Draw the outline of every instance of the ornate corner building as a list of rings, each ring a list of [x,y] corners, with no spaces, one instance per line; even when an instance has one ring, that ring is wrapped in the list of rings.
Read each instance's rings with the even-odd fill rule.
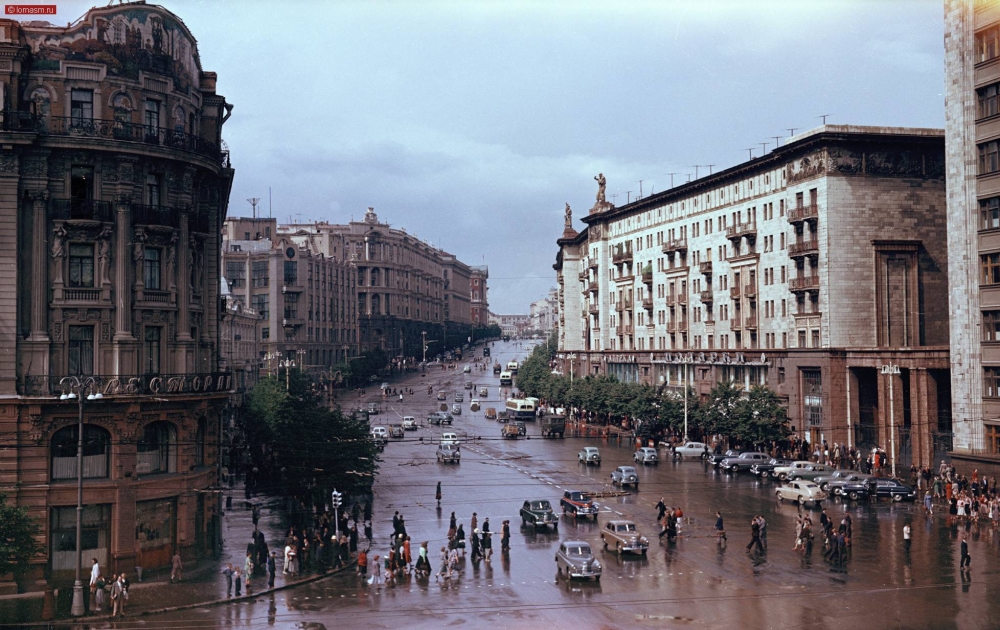
[[[202,70],[195,39],[179,18],[160,7],[138,3],[92,9],[76,23],[65,27],[0,19],[0,80],[4,110],[0,122],[0,336],[4,350],[0,360],[0,488],[40,522],[45,553],[36,561],[37,576],[46,567],[57,582],[74,575],[78,401],[59,399],[79,382],[102,399],[83,401],[83,555],[86,568],[95,556],[108,571],[167,566],[175,548],[188,556],[212,551],[218,538],[218,501],[209,490],[218,479],[219,415],[233,386],[230,374],[219,371],[221,225],[226,213],[233,174],[220,134],[232,108],[216,90],[216,74]]]
[[[719,381],[768,385],[787,401],[788,414],[796,433],[812,442],[893,449],[898,461],[928,466],[936,455],[951,449],[951,377],[949,367],[949,255],[946,231],[944,137],[940,130],[827,125],[794,137],[766,155],[618,208],[605,201],[602,189],[581,233],[573,229],[568,214],[557,257],[560,370],[567,375],[611,374],[620,380],[682,390],[685,382],[704,397]]]

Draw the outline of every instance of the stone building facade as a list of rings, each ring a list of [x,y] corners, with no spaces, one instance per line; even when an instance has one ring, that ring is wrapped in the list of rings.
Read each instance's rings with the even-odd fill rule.
[[[998,105],[1000,81],[1000,2],[993,0],[945,0],[945,90],[949,274],[954,443],[954,456],[996,459],[1000,456],[1000,248],[1000,109]]]
[[[0,421],[0,489],[39,521],[44,552],[35,561],[35,576],[48,569],[56,583],[72,579],[75,563],[77,400],[60,400],[78,383],[102,399],[84,401],[84,471],[83,554],[86,566],[94,556],[109,570],[127,571],[140,561],[145,568],[165,566],[176,548],[185,556],[210,553],[219,541],[219,503],[210,489],[216,483],[220,414],[232,387],[232,376],[218,369],[220,234],[233,174],[220,134],[232,108],[216,90],[216,74],[202,70],[195,39],[178,17],[158,6],[137,3],[92,9],[70,27],[0,20],[0,80],[3,102],[0,155],[0,346]]]
[[[558,321],[558,289],[553,288],[546,297],[531,303],[530,308],[531,330],[549,333],[554,329]]]
[[[826,126],[796,136],[770,154],[618,208],[600,198],[584,221],[587,228],[578,234],[568,218],[555,265],[559,282],[559,356],[565,375],[611,374],[622,380],[680,389],[685,379],[704,397],[718,381],[768,385],[785,399],[795,432],[811,440],[867,447],[880,446],[923,465],[949,445],[951,396],[948,350],[948,252],[946,243],[943,134],[939,130]]]
[[[486,327],[488,323],[489,310],[487,281],[489,276],[488,267],[484,265],[470,267],[470,319],[473,327]]]

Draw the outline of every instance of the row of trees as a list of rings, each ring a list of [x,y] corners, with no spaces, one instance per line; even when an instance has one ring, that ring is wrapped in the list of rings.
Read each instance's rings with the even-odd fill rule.
[[[522,392],[560,406],[578,408],[604,424],[622,425],[626,419],[637,433],[658,438],[669,434],[682,436],[684,431],[684,397],[680,392],[662,391],[648,385],[620,382],[612,376],[590,376],[572,379],[566,375],[554,374],[550,365],[555,353],[552,340],[536,348],[519,369],[516,384]],[[723,435],[733,443],[760,444],[785,440],[790,433],[786,409],[775,392],[764,386],[756,385],[745,391],[733,382],[719,382],[703,401],[690,387],[687,392],[687,435],[693,439],[710,435]]]

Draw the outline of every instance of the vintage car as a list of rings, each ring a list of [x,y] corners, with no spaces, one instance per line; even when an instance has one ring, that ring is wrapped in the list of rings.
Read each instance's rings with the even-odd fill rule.
[[[601,564],[594,556],[589,543],[582,541],[563,541],[555,555],[558,573],[570,579],[577,578],[592,578],[596,581],[600,580],[602,569]]]
[[[459,403],[464,402],[464,394],[461,392],[457,392],[454,396],[454,402],[455,402]]]
[[[773,469],[772,476],[783,481],[787,479],[791,471],[795,470],[799,470],[811,465],[814,463],[806,460],[796,460],[785,466],[779,466]]]
[[[485,418],[489,420],[497,420],[497,412],[495,408],[491,407],[486,409],[485,414]]]
[[[451,408],[451,413],[454,415],[461,415],[462,413],[462,408],[461,404],[457,403],[454,403]]]
[[[440,444],[437,450],[437,461],[440,463],[460,463],[461,452],[459,447],[454,444]]]
[[[708,452],[707,445],[701,442],[693,442],[689,441],[680,446],[676,447],[674,450],[675,455],[682,458],[705,458]]]
[[[515,439],[519,437],[520,433],[516,425],[512,424],[506,424],[502,427],[501,434],[502,438],[510,438]]]
[[[400,438],[400,439],[404,437],[404,429],[402,425],[398,424],[394,424],[389,426],[389,437],[392,438]]]
[[[543,437],[551,437],[556,436],[563,437],[565,430],[565,417],[562,415],[546,414],[539,418],[539,426],[540,432]]]
[[[541,527],[550,526],[554,529],[557,529],[559,520],[552,508],[551,503],[547,500],[525,500],[521,509],[520,513],[523,525],[528,526]]]
[[[464,373],[471,373],[471,367],[472,366],[466,365],[463,370]]]
[[[632,466],[618,466],[611,474],[611,483],[614,485],[618,485],[623,487],[627,485],[631,485],[638,489],[639,480],[636,469]]]
[[[719,464],[719,469],[727,470],[734,473],[739,472],[749,471],[754,464],[767,462],[770,458],[767,454],[756,452],[745,452],[734,458],[727,458],[722,460]]]
[[[464,389],[468,390],[472,390],[474,388],[474,384],[471,382],[466,382],[464,386]]]
[[[581,491],[567,490],[564,494],[560,501],[561,506],[564,514],[572,515],[576,517],[582,517],[593,515],[596,522],[599,509],[599,505],[592,500],[589,495]]]
[[[377,443],[384,444],[388,443],[389,434],[387,428],[384,426],[376,426],[372,427],[370,432],[372,437]]]
[[[846,482],[841,489],[841,494],[853,500],[864,497],[869,497],[874,486],[875,498],[890,498],[894,501],[912,500],[916,499],[916,490],[897,479],[889,478],[878,478],[870,477],[856,481]]]
[[[416,419],[412,416],[404,416],[403,418],[402,425],[404,430],[418,430],[418,425]]]
[[[478,391],[479,398],[484,400],[489,398],[488,397],[489,391],[487,387],[480,387]]]
[[[829,494],[837,496],[848,496],[848,492],[845,492],[845,488],[858,484],[863,484],[873,475],[852,470],[850,475],[843,476],[827,481],[825,491]],[[861,496],[855,492],[855,499]]]
[[[791,500],[801,504],[813,503],[818,506],[821,501],[825,500],[827,496],[818,485],[810,481],[801,480],[799,481],[791,481],[784,485],[776,489],[775,494],[779,501],[787,500]]]
[[[856,474],[856,471],[848,469],[835,469],[828,473],[816,476],[811,480],[821,486],[819,487],[825,491],[829,492],[829,482],[838,479],[847,477]]]
[[[377,415],[381,413],[381,408],[379,402],[371,402],[368,406],[368,413],[371,415]]]
[[[427,419],[428,424],[435,425],[441,425],[446,424],[451,426],[453,419],[451,415],[444,412],[433,412]]]
[[[515,421],[514,424],[518,431],[519,435],[524,436],[526,435],[526,424],[522,421]]]
[[[452,432],[445,432],[441,434],[440,445],[448,444],[459,445],[459,439],[456,433]]]
[[[601,533],[601,537],[606,550],[612,545],[619,554],[630,553],[646,554],[648,549],[648,539],[642,536],[634,522],[626,520],[612,520],[607,522]]]
[[[594,464],[592,465],[600,466],[601,460],[601,456],[598,447],[584,447],[578,454],[578,458],[579,462],[589,465]]]
[[[437,400],[439,401],[443,401],[447,400],[447,393],[442,391],[439,391],[437,395]]]
[[[639,450],[635,451],[633,457],[635,462],[645,464],[658,464],[658,453],[653,447],[641,447]]]
[[[501,366],[498,362],[493,364],[493,372],[496,376],[500,374],[502,370]]]
[[[712,454],[708,457],[708,461],[715,466],[718,467],[721,462],[725,459],[738,457],[742,451],[738,449],[730,449],[720,454]]]
[[[817,463],[814,463],[807,466],[790,470],[786,479],[790,481],[803,479],[811,481],[818,477],[831,474],[834,470],[832,467]]]
[[[752,465],[750,470],[752,474],[759,476],[763,478],[770,476],[773,470],[778,467],[790,465],[794,460],[783,458],[772,458],[764,462],[760,462]]]

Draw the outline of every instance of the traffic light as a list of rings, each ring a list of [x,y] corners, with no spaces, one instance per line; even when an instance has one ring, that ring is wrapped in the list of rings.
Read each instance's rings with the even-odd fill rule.
[[[332,507],[337,508],[341,507],[342,503],[342,493],[338,492],[339,491],[334,490],[331,495],[331,501]]]

